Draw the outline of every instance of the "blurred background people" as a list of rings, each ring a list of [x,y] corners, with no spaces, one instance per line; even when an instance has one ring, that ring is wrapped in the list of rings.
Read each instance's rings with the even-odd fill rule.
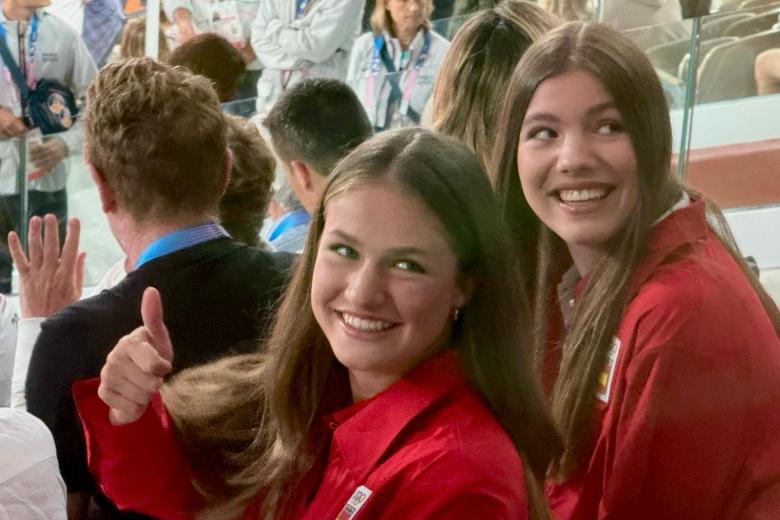
[[[213,33],[222,37],[239,52],[245,67],[237,97],[240,99],[256,97],[256,84],[260,76],[262,67],[255,55],[250,41],[251,25],[257,14],[260,4],[260,0],[163,0],[162,5],[166,17],[173,25],[175,47],[180,46],[196,35],[207,33]]]
[[[353,90],[343,82],[332,79],[317,78],[305,80],[286,91],[274,106],[264,121],[264,126],[270,134],[272,146],[289,183],[305,210],[310,213],[314,211],[331,171],[337,163],[357,146],[372,135],[372,129],[366,113]]]
[[[232,101],[235,96],[237,84],[246,67],[240,52],[223,37],[213,33],[207,33],[194,36],[174,49],[168,61],[171,65],[184,67],[194,73],[203,76],[211,80],[221,103]]]
[[[358,95],[376,131],[420,124],[421,115],[431,93],[438,68],[449,45],[446,39],[431,29],[430,17],[433,7],[433,0],[377,0],[371,18],[372,31],[364,34],[355,42],[350,57],[347,80]]]
[[[145,45],[146,23],[145,17],[138,17],[128,20],[124,25],[118,46],[109,61],[116,61],[120,59],[145,56]],[[168,60],[170,55],[168,43],[161,25],[158,38],[158,60],[164,62]]]
[[[430,121],[423,122],[435,131],[455,137],[473,151],[481,160],[483,167],[487,168],[493,143],[492,139],[508,81],[520,57],[532,43],[558,24],[557,18],[535,4],[524,0],[504,0],[495,7],[484,9],[476,13],[465,22],[455,35],[441,65],[430,102]]]
[[[25,76],[28,85],[35,85],[38,80],[47,79],[59,81],[77,97],[82,96],[96,71],[94,62],[80,36],[62,20],[40,9],[48,4],[50,0],[2,0],[0,12],[0,37],[7,47],[9,54]],[[7,252],[6,237],[9,231],[18,229],[19,199],[17,184],[17,172],[19,163],[17,138],[27,134],[27,128],[22,120],[22,98],[20,90],[7,67],[3,67],[3,72],[0,76],[0,250],[0,292],[8,293],[11,289],[11,261]],[[70,154],[82,153],[81,123],[76,119],[69,130],[47,137],[39,144],[30,143],[29,157],[32,162],[28,192],[28,216],[51,213],[57,216],[63,236],[68,212],[66,187],[69,169],[67,158]]]
[[[276,180],[270,205],[268,211],[268,216],[272,221],[264,238],[273,250],[295,253],[301,253],[305,244],[310,218],[309,213],[304,209],[287,180],[283,172]]]
[[[256,108],[260,118],[265,117],[284,90],[307,77],[323,77],[344,80],[347,72],[348,56],[356,37],[360,34],[360,22],[364,8],[364,0],[264,0],[261,4],[251,27],[251,40],[254,51],[261,63],[265,67],[257,84],[257,95]]]

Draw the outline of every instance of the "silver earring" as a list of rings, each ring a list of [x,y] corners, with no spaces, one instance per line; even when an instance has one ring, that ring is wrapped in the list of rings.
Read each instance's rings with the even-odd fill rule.
[[[453,322],[456,322],[458,320],[460,312],[460,309],[456,308],[452,310],[451,317],[451,318]]]

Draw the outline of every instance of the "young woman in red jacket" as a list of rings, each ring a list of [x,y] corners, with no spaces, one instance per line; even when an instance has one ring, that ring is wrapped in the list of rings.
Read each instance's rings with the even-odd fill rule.
[[[453,139],[417,129],[386,133],[363,144],[334,169],[313,219],[307,244],[282,304],[265,354],[235,358],[186,372],[157,392],[172,362],[173,349],[167,337],[158,293],[148,288],[141,307],[145,325],[120,341],[109,356],[100,380],[78,384],[74,390],[88,443],[90,467],[103,492],[120,507],[167,519],[192,518],[375,519],[498,519],[547,518],[547,509],[534,477],[543,475],[559,443],[534,372],[528,326],[517,273],[511,265],[511,244],[502,224],[489,183],[476,157]]]
[[[493,161],[498,194],[524,263],[535,271],[535,318],[540,335],[538,346],[545,386],[565,445],[563,453],[553,461],[546,493],[556,519],[654,519],[719,520],[775,517],[780,509],[780,323],[779,311],[738,254],[721,213],[699,195],[680,185],[670,173],[672,138],[666,102],[651,62],[627,38],[604,26],[571,23],[549,33],[524,53],[509,85]]]

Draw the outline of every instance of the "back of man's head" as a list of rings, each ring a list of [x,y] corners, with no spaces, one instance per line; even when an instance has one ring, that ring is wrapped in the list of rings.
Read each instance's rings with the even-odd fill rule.
[[[168,64],[182,66],[195,73],[206,77],[213,81],[219,98],[221,102],[227,102],[232,100],[235,94],[236,85],[240,77],[245,72],[245,64],[240,52],[224,38],[214,33],[203,33],[195,36],[176,48],[172,53]]]
[[[129,212],[135,221],[159,220],[186,215],[217,214],[217,206],[225,184],[226,125],[214,90],[207,79],[157,62],[149,58],[136,58],[108,65],[101,70],[88,88],[84,128],[86,157],[112,189],[119,208]]]
[[[275,104],[264,121],[264,125],[270,133],[274,149],[281,160],[288,163],[294,160],[305,162],[323,176],[327,176],[336,163],[372,134],[372,127],[363,107],[353,90],[343,82],[331,79],[316,78],[304,80],[287,90]]]

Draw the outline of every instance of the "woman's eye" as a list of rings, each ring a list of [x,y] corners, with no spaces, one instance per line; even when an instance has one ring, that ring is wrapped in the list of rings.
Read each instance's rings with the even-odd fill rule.
[[[555,131],[549,128],[535,128],[530,130],[527,134],[527,139],[545,140],[549,140],[558,136]]]
[[[357,252],[351,247],[346,245],[340,244],[335,244],[331,246],[330,245],[329,249],[338,255],[347,258],[357,258]]]
[[[597,133],[604,135],[609,135],[623,131],[623,127],[621,123],[613,121],[608,121],[610,122],[605,122],[599,125],[597,129]]]
[[[406,271],[414,272],[423,273],[425,272],[421,265],[411,260],[399,260],[393,265],[397,268]]]

